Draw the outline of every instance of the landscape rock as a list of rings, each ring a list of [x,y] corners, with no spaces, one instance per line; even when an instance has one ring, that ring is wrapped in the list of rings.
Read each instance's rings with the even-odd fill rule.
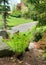
[[[32,42],[30,42],[28,49],[30,50],[34,48],[34,43]]]
[[[4,38],[8,39],[9,38],[8,34],[5,30],[1,30],[0,32],[0,36],[2,36]]]
[[[11,55],[12,53],[12,51],[11,51],[9,46],[5,43],[1,41],[0,42],[0,57],[3,56]]]
[[[9,49],[11,48],[5,43],[1,41],[0,42],[0,50]]]

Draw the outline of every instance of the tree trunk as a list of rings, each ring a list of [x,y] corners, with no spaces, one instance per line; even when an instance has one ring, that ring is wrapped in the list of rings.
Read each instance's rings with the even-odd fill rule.
[[[4,27],[5,30],[7,28],[6,23],[6,12],[4,12],[3,15]]]

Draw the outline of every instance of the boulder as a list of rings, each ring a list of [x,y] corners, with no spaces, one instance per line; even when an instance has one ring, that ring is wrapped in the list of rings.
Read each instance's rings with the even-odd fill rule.
[[[35,43],[31,42],[30,41],[28,49],[31,50],[34,48],[34,44]]]
[[[0,36],[2,36],[4,38],[8,39],[9,37],[8,33],[4,30],[1,30],[0,32]]]
[[[4,56],[8,56],[13,54],[13,52],[11,51],[9,46],[5,43],[0,41],[0,57]]]

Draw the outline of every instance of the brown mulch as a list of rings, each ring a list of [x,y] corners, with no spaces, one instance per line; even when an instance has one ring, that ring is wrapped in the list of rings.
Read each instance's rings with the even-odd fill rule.
[[[46,65],[46,61],[45,63],[42,59],[37,59],[39,58],[34,56],[34,52],[32,51],[30,52],[28,51],[24,53],[22,57],[18,58],[14,57],[16,56],[14,55],[10,57],[4,57],[0,58],[0,65]]]

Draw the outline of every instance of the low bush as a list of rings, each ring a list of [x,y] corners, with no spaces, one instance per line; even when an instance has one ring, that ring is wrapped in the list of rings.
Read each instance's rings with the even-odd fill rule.
[[[3,39],[3,43],[4,42],[10,46],[11,50],[17,53],[23,53],[26,49],[27,48],[29,43],[29,39],[28,35],[24,34],[15,34],[12,36],[11,37],[9,40]]]
[[[37,21],[38,17],[38,12],[37,14],[34,10],[31,14],[31,19],[34,19],[32,20]]]
[[[36,31],[35,29],[33,41],[37,42],[38,41],[41,39],[42,39],[43,35],[43,32],[46,31],[46,26],[44,26],[38,27],[37,25]]]
[[[39,21],[38,26],[46,26],[46,13],[43,13],[39,15],[38,19]]]
[[[21,18],[21,12],[22,11],[17,10],[13,11],[12,16],[12,17]]]
[[[35,42],[39,41],[42,37],[42,36],[41,32],[36,32],[34,36],[34,40]]]

